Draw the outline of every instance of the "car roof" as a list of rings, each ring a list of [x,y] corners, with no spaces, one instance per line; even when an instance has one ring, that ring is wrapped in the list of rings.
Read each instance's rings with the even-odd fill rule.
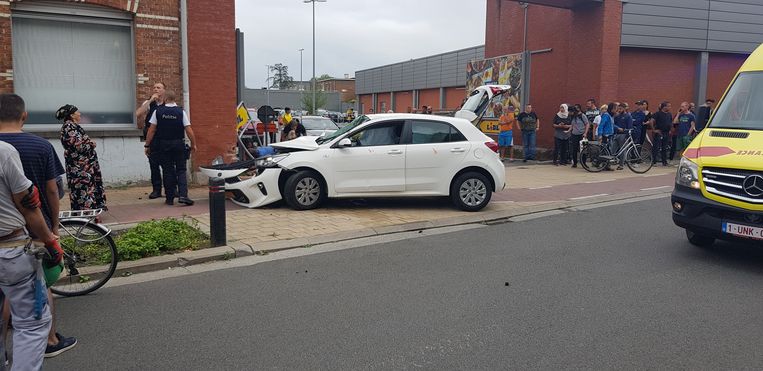
[[[378,114],[367,114],[366,116],[373,120],[382,119],[390,119],[413,120],[419,119],[430,120],[436,120],[448,122],[454,124],[463,125],[464,123],[471,124],[470,122],[464,119],[447,116],[425,114],[403,113],[382,113]]]

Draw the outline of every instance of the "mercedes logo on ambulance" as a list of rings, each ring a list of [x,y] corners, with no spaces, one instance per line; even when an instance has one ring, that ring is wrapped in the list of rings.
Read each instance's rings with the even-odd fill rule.
[[[763,196],[763,176],[759,175],[751,175],[746,177],[742,185],[744,191],[749,195],[753,197],[758,197]]]

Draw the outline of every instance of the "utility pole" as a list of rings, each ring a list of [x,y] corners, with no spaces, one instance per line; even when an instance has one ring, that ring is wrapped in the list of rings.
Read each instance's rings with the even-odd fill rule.
[[[270,70],[272,66],[270,65],[266,65],[267,71],[266,87],[267,93],[267,104],[269,107],[270,103],[270,97],[269,93],[270,87]]]
[[[313,26],[312,38],[312,42],[313,48],[312,53],[313,63],[312,94],[312,104],[313,114],[316,114],[317,110],[316,103],[316,70],[315,61],[316,57],[315,44],[315,2],[327,2],[327,0],[303,0],[304,3],[312,3],[313,21],[312,28]]]
[[[298,51],[300,52],[300,79],[299,83],[300,97],[300,116],[302,115],[302,111],[304,111],[303,102],[303,94],[304,90],[303,79],[303,54],[304,48],[300,48]]]

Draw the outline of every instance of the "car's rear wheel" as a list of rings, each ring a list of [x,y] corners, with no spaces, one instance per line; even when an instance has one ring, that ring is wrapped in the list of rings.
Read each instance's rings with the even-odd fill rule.
[[[306,210],[318,208],[325,199],[326,190],[324,188],[322,180],[319,174],[310,170],[301,170],[288,178],[284,186],[284,191],[283,195],[286,202],[292,209],[299,210]]]
[[[483,174],[476,172],[467,172],[457,177],[451,186],[450,195],[452,201],[457,208],[466,211],[478,211],[485,207],[490,201],[492,194],[489,180]]]
[[[700,247],[707,247],[711,246],[715,242],[715,238],[704,235],[699,234],[691,230],[687,229],[686,234],[687,238],[691,244]]]

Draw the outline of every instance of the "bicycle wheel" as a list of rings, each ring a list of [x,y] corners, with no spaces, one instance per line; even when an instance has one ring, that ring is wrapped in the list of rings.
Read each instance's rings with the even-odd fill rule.
[[[78,220],[62,220],[59,232],[61,246],[64,251],[64,269],[59,279],[51,288],[54,293],[64,296],[78,296],[87,294],[103,286],[111,277],[115,271],[118,259],[116,246],[111,236],[95,224]]]
[[[651,169],[653,165],[653,158],[651,149],[645,148],[639,145],[637,145],[629,150],[626,155],[626,162],[629,169],[635,173],[641,174],[645,173]]]
[[[601,147],[597,145],[586,145],[581,151],[579,161],[582,167],[586,170],[590,172],[599,172],[603,170],[606,166],[606,161],[599,160],[599,156],[603,153],[601,153]]]

